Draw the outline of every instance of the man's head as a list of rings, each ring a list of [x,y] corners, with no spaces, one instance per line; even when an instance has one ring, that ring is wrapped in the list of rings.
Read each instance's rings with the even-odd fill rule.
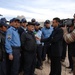
[[[56,17],[57,18],[53,18],[53,24],[52,22],[53,27],[58,27],[58,26],[60,23],[60,19]]]
[[[35,28],[34,29],[35,23],[29,22],[28,21],[27,27],[28,31],[29,31],[33,32]]]
[[[7,22],[6,18],[1,18],[1,20],[2,22],[7,23],[8,21]]]
[[[39,30],[40,26],[40,23],[36,22],[35,25],[35,30]]]
[[[44,24],[46,28],[50,28],[50,20],[46,20],[44,23]]]
[[[0,22],[0,30],[4,32],[6,32],[6,31],[8,27],[8,25],[6,23],[2,22]]]
[[[18,28],[20,25],[20,20],[16,18],[14,18],[10,20],[10,25],[16,28]]]
[[[35,23],[37,21],[33,18],[32,17],[31,22]]]
[[[21,27],[22,25],[25,29],[27,25],[27,22],[25,18],[24,17],[21,21]]]

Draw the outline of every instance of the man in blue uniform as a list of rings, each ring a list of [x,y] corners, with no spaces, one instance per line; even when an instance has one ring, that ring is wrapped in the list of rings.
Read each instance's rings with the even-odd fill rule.
[[[43,69],[42,66],[42,43],[38,40],[36,40],[37,46],[36,53],[37,51],[37,63],[36,67],[41,70]],[[35,22],[35,32],[34,30],[35,34],[35,37],[39,37],[41,40],[42,36],[42,31],[40,29],[39,31],[40,25],[38,22]]]
[[[19,24],[19,20],[15,18],[12,19],[13,25],[7,30],[6,37],[5,46],[7,54],[8,61],[7,62],[7,75],[18,75],[19,66],[20,60],[20,48],[21,44],[20,41],[20,37],[17,29]]]
[[[44,28],[42,28],[42,30],[43,38],[46,39],[47,38],[52,34],[53,28],[54,27],[50,26],[50,21],[48,20],[47,19],[44,23]],[[46,57],[46,52],[48,55],[48,60],[50,57],[50,53],[49,55],[50,51],[50,47],[49,42],[45,42],[47,43],[44,43],[44,49],[42,55],[43,53],[42,58],[44,61]]]

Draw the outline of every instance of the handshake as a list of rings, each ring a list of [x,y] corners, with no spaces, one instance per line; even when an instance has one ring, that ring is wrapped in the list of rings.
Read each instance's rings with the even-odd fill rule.
[[[36,34],[35,36],[36,40],[41,41],[41,38]]]

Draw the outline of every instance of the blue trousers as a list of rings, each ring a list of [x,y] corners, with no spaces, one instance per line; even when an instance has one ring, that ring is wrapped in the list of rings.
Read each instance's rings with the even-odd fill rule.
[[[37,51],[36,49],[37,53],[37,64],[36,66],[38,69],[41,65],[42,67],[42,45],[37,45]]]
[[[13,55],[14,59],[12,61],[8,59],[7,60],[7,75],[18,75],[19,71],[20,61],[20,49],[18,48],[16,49],[15,47],[13,50]]]

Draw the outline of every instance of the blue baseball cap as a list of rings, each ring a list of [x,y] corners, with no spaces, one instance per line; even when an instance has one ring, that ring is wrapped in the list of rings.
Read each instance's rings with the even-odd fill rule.
[[[0,21],[0,27],[5,26],[5,27],[9,27],[10,26],[2,21]]]
[[[5,23],[9,21],[6,20],[6,18],[1,18],[1,21]]]
[[[43,23],[47,24],[50,24],[50,20],[47,20]]]
[[[35,22],[37,21],[33,18],[32,17],[31,22]]]
[[[41,24],[39,22],[35,22],[35,26],[39,26]]]
[[[23,23],[27,23],[27,20],[24,18],[19,22]]]
[[[10,20],[10,23],[15,21],[19,21],[20,23],[20,20],[16,18],[14,18]]]

